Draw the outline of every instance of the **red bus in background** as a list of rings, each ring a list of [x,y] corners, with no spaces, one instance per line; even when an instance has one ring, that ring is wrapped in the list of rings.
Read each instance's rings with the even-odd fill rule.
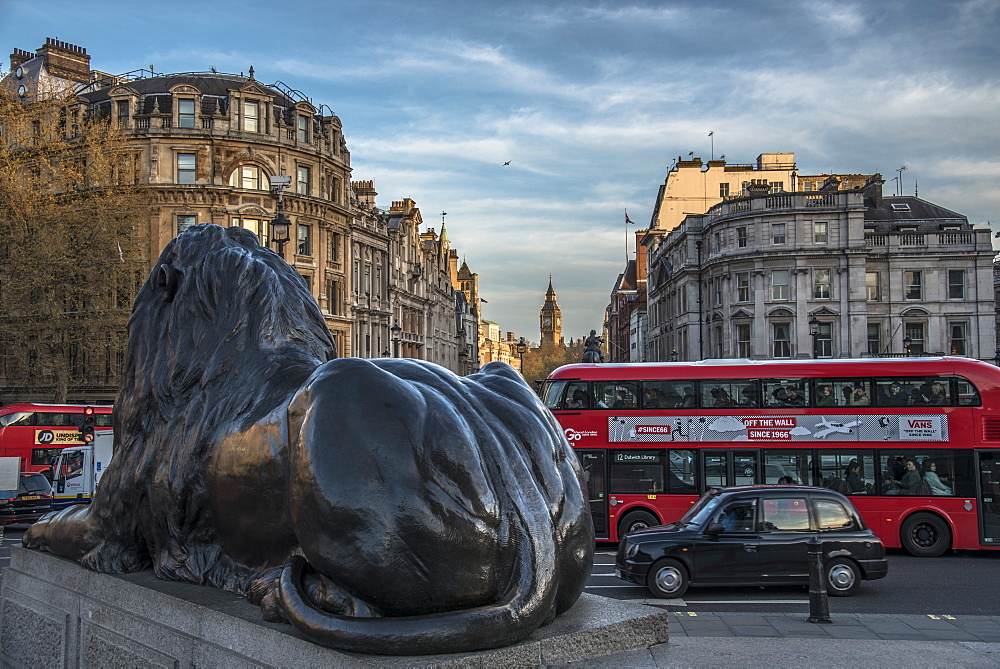
[[[21,457],[21,472],[47,472],[56,460],[63,447],[82,444],[79,428],[83,421],[86,405],[69,405],[23,403],[0,406],[0,457]],[[92,405],[94,410],[95,427],[112,427],[112,405]]]
[[[543,384],[542,397],[578,454],[586,472],[596,533],[599,540],[618,541],[626,532],[678,519],[706,488],[730,485],[792,483],[824,486],[848,495],[870,528],[890,547],[903,547],[915,555],[936,556],[949,549],[1000,548],[1000,369],[990,364],[962,357],[924,357],[920,358],[770,361],[715,360],[687,363],[575,364],[556,369]]]

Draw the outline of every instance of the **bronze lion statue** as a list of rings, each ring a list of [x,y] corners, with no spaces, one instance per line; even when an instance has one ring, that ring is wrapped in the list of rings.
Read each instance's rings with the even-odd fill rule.
[[[261,606],[267,620],[287,620],[316,643],[362,653],[423,654],[472,651],[515,643],[569,608],[581,594],[593,561],[594,536],[579,463],[551,415],[511,366],[490,362],[477,374],[461,378],[434,364],[408,359],[336,359],[336,346],[314,300],[296,271],[244,229],[200,224],[168,243],[133,304],[123,381],[114,411],[115,454],[91,503],[50,514],[27,531],[23,545],[72,558],[101,573],[123,573],[152,567],[158,578],[213,585],[241,594]]]

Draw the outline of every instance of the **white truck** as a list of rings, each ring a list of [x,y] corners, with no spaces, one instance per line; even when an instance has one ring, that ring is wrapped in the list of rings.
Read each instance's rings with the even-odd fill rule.
[[[95,439],[88,445],[67,447],[62,450],[53,468],[52,482],[53,486],[53,509],[64,508],[72,504],[89,504],[101,477],[113,455],[113,431],[109,429],[97,429],[95,433]]]

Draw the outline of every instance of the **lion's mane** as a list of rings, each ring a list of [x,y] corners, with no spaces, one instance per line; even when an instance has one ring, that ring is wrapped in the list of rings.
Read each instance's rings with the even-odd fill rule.
[[[152,565],[160,578],[210,583],[239,591],[246,589],[233,581],[254,576],[218,563],[221,557],[204,488],[205,465],[214,447],[235,426],[249,426],[288,402],[288,398],[320,363],[336,357],[336,347],[317,304],[300,277],[290,270],[283,259],[257,244],[256,236],[243,228],[202,225],[191,228],[167,245],[136,299],[129,325],[129,340],[122,385],[114,408],[115,456],[91,508],[98,513],[101,543],[84,558],[84,564],[103,572],[131,571]],[[118,527],[127,534],[107,535]],[[141,529],[138,537],[129,528]]]

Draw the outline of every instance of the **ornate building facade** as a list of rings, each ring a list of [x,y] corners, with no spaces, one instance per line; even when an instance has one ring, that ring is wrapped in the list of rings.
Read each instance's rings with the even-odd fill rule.
[[[477,333],[478,304],[468,300],[479,288],[463,296],[446,232],[421,231],[421,214],[412,199],[394,201],[388,211],[378,209],[373,181],[351,181],[351,158],[340,119],[323,105],[280,83],[266,85],[256,80],[253,68],[244,76],[216,73],[159,74],[144,69],[116,77],[90,68],[90,56],[79,46],[50,40],[34,53],[17,49],[11,54],[11,71],[3,83],[29,101],[42,87],[69,86],[76,90],[76,103],[67,110],[67,118],[103,117],[119,127],[129,140],[128,162],[141,183],[148,184],[156,205],[147,225],[151,260],[169,240],[193,224],[210,223],[247,228],[296,268],[316,298],[342,356],[375,357],[394,355],[430,360],[462,374],[478,370],[478,347],[469,344],[470,332]],[[290,186],[281,193],[285,216],[290,220],[288,243],[273,240],[270,226],[278,203],[271,177],[290,176]]]
[[[882,179],[876,174],[860,189],[771,193],[768,188],[752,189],[749,196],[727,200],[698,215],[688,215],[676,229],[663,234],[649,233],[648,330],[652,360],[670,360],[674,350],[682,361],[709,358],[778,359],[916,355],[926,353],[955,354],[991,360],[996,350],[991,231],[971,228],[965,216],[915,197],[882,197]]]

